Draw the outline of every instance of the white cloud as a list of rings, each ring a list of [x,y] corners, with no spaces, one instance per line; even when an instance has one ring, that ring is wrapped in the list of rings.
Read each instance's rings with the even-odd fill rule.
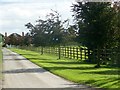
[[[3,33],[8,32],[9,34],[15,32],[22,34],[20,33],[24,31],[26,32],[29,30],[25,29],[24,24],[29,23],[27,22],[31,22],[34,23],[39,17],[40,16],[41,18],[45,17],[45,15],[51,12],[51,9],[56,10],[62,15],[63,19],[71,18],[71,14],[70,10],[71,10],[70,6],[72,5],[73,0],[1,0],[0,3],[0,33]]]

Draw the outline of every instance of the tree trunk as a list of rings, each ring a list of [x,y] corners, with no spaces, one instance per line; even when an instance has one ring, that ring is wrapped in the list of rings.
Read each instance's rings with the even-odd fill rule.
[[[97,50],[97,65],[96,63],[95,68],[100,68],[101,66],[100,67],[101,62],[100,58],[101,50],[99,47]]]

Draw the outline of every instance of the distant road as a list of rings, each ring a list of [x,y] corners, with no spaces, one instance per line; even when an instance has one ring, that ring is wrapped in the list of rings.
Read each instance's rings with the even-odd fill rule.
[[[64,78],[61,78],[51,73],[36,65],[31,62],[18,54],[11,51],[5,48],[3,50],[3,63],[4,71],[3,69],[4,77],[3,88],[72,88],[70,87],[75,88],[88,88],[84,90],[92,90],[86,86],[82,85],[78,85],[63,79]]]

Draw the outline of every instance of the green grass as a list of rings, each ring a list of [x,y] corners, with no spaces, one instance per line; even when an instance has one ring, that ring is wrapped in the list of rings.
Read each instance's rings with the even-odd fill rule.
[[[32,62],[48,70],[53,73],[62,77],[66,79],[77,83],[84,84],[91,86],[97,87],[100,88],[105,88],[109,89],[118,88],[119,85],[120,87],[120,79],[118,79],[118,68],[109,67],[103,66],[100,68],[94,68],[94,64],[89,64],[81,62],[76,60],[64,59],[65,58],[58,60],[56,59],[59,57],[55,56],[46,54],[42,55],[41,55],[37,52],[24,50],[18,49],[11,49],[11,50],[20,54],[28,59]]]
[[[2,48],[0,44],[0,81],[2,78],[2,49],[1,51]]]

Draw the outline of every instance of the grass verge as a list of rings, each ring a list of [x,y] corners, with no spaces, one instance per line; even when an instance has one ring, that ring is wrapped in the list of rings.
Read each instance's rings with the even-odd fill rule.
[[[2,76],[3,78],[2,73],[2,46],[0,44],[0,89],[2,89]]]
[[[0,44],[0,81],[2,78],[2,48]]]
[[[32,62],[48,70],[53,73],[62,77],[68,80],[81,84],[85,84],[87,85],[96,87],[101,88],[105,88],[111,90],[111,89],[115,89],[120,88],[119,85],[120,87],[120,79],[118,79],[119,77],[118,73],[118,69],[120,69],[120,68],[109,67],[103,66],[100,68],[94,68],[94,64],[89,64],[81,62],[76,60],[64,59],[57,60],[58,57],[53,55],[49,55],[47,54],[41,55],[37,52],[30,51],[18,49],[10,49],[15,52],[16,52],[21,55],[28,59]]]

